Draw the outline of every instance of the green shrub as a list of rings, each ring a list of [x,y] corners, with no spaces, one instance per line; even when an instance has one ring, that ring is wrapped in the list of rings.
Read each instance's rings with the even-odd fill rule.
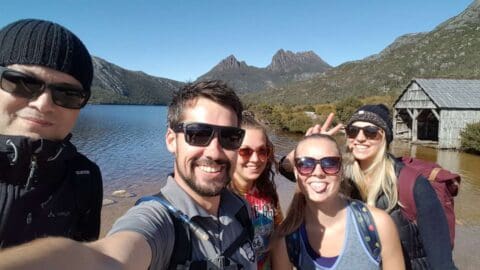
[[[295,133],[305,133],[305,132],[308,128],[312,126],[313,123],[311,118],[304,113],[303,112],[299,112],[299,113],[288,114],[288,116],[284,118],[284,120],[282,124],[282,128],[283,130]]]
[[[302,110],[304,111],[315,112],[315,108],[311,105],[306,105],[304,106],[303,106]]]
[[[346,123],[351,116],[352,116],[356,109],[357,109],[363,105],[361,101],[354,97],[349,97],[339,102],[336,106],[336,112],[337,120],[343,123]]]
[[[327,117],[329,113],[334,112],[336,112],[336,108],[334,104],[318,104],[314,106],[315,108],[315,113],[318,115],[322,116]]]
[[[467,124],[466,128],[461,132],[461,145],[462,149],[468,152],[480,153],[480,122],[477,123]]]

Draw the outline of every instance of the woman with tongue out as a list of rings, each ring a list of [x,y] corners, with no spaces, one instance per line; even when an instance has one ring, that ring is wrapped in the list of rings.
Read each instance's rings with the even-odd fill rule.
[[[243,111],[241,128],[246,131],[242,144],[238,151],[238,157],[235,172],[229,188],[246,199],[249,203],[251,207],[253,215],[252,221],[255,230],[255,234],[253,244],[256,251],[258,269],[263,270],[272,269],[276,269],[275,262],[271,260],[271,253],[269,248],[270,238],[274,230],[283,218],[281,211],[274,181],[274,170],[275,164],[273,149],[273,145],[268,137],[265,127],[257,121],[252,113],[248,111]]]
[[[305,137],[299,142],[293,153],[294,161],[294,172],[296,179],[297,187],[285,219],[278,228],[274,242],[274,259],[280,267],[275,269],[291,269],[293,263],[297,269],[360,269],[364,270],[373,269],[404,269],[402,251],[396,227],[391,218],[387,213],[376,208],[366,206],[359,201],[350,200],[341,194],[346,190],[346,183],[343,179],[341,152],[337,143],[331,136],[323,134],[314,134]],[[372,233],[364,232],[369,231],[376,232],[374,238]],[[371,246],[366,242],[371,241]],[[288,246],[288,255],[286,251]]]

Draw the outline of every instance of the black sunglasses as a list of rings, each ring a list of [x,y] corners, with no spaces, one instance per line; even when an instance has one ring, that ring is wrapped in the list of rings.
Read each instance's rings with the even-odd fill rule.
[[[369,126],[361,127],[356,126],[352,125],[350,125],[346,127],[345,131],[348,138],[356,138],[360,131],[363,131],[364,136],[368,139],[375,139],[380,131],[381,129],[378,127],[370,125]]]
[[[0,66],[0,88],[5,91],[19,97],[30,99],[38,98],[47,88],[51,90],[51,94],[54,105],[55,104],[62,107],[72,109],[79,109],[85,106],[90,96],[90,92],[84,90],[75,86],[67,84],[48,84],[42,80],[26,74]]]
[[[324,173],[328,175],[335,175],[340,171],[341,167],[341,157],[331,156],[333,157],[326,157],[319,159],[308,157],[303,157],[295,158],[295,166],[298,172],[302,175],[310,175],[314,171],[317,164],[319,164]]]
[[[216,133],[220,144],[223,148],[230,150],[234,150],[238,149],[241,145],[245,134],[245,130],[237,127],[225,126],[218,126],[209,124],[201,123],[180,123],[172,127],[173,132],[183,132],[185,136],[185,141],[189,144],[195,146],[208,146],[213,138]]]

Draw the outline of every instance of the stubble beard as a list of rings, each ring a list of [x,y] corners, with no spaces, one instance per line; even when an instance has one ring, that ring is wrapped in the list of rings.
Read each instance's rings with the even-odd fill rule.
[[[177,160],[175,160],[179,176],[187,185],[191,189],[196,193],[201,196],[206,197],[214,197],[219,195],[225,187],[229,184],[231,180],[230,173],[231,164],[227,161],[215,161],[209,160],[209,162],[225,165],[225,169],[227,173],[225,179],[221,183],[223,184],[217,184],[220,183],[216,181],[211,183],[207,186],[203,186],[197,183],[197,181],[193,172],[198,161],[198,160],[193,160],[190,164],[190,175],[188,176],[181,170]]]

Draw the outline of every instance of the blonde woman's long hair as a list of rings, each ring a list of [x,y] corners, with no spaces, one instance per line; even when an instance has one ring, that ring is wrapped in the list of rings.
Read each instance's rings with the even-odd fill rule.
[[[354,183],[358,190],[363,201],[364,201],[371,206],[375,206],[377,200],[382,193],[386,196],[388,204],[386,211],[389,212],[398,204],[397,179],[394,167],[394,162],[388,153],[388,149],[385,136],[385,132],[381,132],[382,136],[381,148],[377,153],[371,165],[365,170],[361,169],[358,161],[354,157],[349,146],[347,149],[344,171],[346,178],[348,178]],[[367,178],[369,179],[369,183],[367,185]]]

